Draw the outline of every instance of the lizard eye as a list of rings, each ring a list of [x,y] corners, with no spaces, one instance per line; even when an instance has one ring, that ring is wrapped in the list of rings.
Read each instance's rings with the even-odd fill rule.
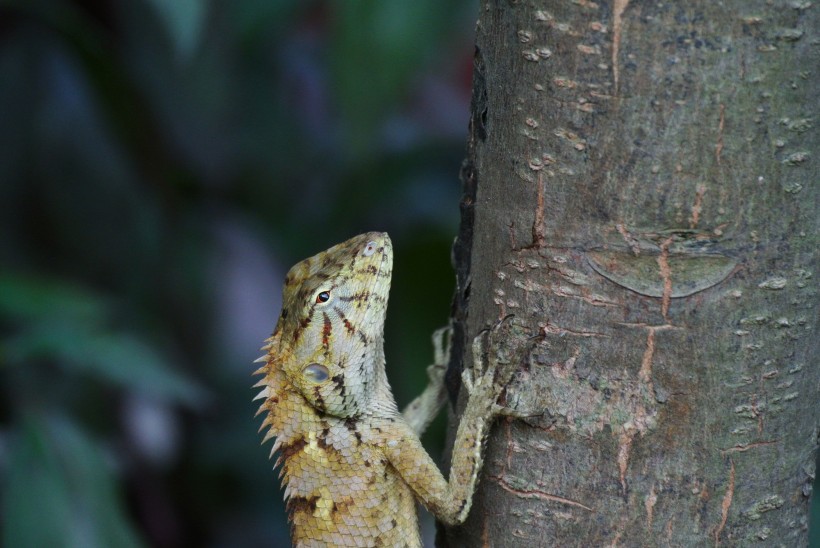
[[[304,368],[303,375],[310,381],[318,384],[325,381],[329,377],[329,373],[328,369],[324,365],[313,363]]]
[[[371,256],[375,252],[377,247],[377,243],[375,241],[371,241],[366,244],[366,245],[363,251],[363,255],[366,256]]]
[[[316,303],[324,303],[330,300],[330,292],[328,291],[321,291],[316,297]]]

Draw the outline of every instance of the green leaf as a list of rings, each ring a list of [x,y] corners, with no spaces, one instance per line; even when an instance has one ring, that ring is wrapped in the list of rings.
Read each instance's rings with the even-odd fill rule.
[[[147,343],[130,333],[108,332],[87,329],[83,326],[57,322],[41,324],[23,331],[5,341],[3,348],[4,357],[11,363],[22,364],[44,359],[52,359],[70,371],[92,374],[100,379],[127,389],[142,391],[153,396],[194,406],[200,405],[206,397],[206,392],[198,383],[174,371],[173,365]]]
[[[208,0],[148,0],[155,10],[164,24],[178,54],[184,58],[189,58],[196,50],[199,44],[203,30],[209,4]]]
[[[0,274],[0,319],[27,320],[61,317],[71,321],[93,322],[104,319],[108,313],[108,303],[98,296],[71,284],[41,277],[12,274]]]
[[[13,437],[10,464],[3,501],[4,526],[2,532],[2,545],[18,547],[37,547],[44,546],[90,548],[113,546],[127,548],[143,545],[124,512],[114,479],[110,473],[99,444],[89,438],[68,419],[51,420],[29,419],[23,430]]]

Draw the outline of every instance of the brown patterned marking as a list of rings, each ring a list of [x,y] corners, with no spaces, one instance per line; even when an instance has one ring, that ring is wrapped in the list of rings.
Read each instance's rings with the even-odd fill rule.
[[[349,508],[355,505],[355,500],[351,497],[344,497],[339,501],[333,501],[333,505],[330,510],[332,519],[336,522],[345,514],[349,513]]]
[[[327,440],[326,434],[317,436],[317,446],[325,452],[327,457],[331,460],[341,461],[343,458],[339,449],[329,442]]]
[[[336,386],[339,392],[341,397],[344,398],[346,391],[345,383],[343,374],[339,374],[331,378],[331,380]]]
[[[324,399],[321,393],[321,386],[313,386],[313,394],[316,401],[316,407],[322,412],[326,411],[326,407]]]
[[[342,310],[338,307],[334,307],[333,310],[342,321],[344,326],[349,334],[353,334],[356,330],[352,323],[347,319]]]
[[[330,342],[329,342],[332,329],[332,323],[330,318],[326,312],[323,312],[323,319],[322,344],[326,350],[329,346]]]
[[[292,514],[299,513],[304,513],[311,514],[316,510],[317,502],[320,497],[317,495],[306,497],[296,495],[292,495],[287,502],[287,511]]]
[[[352,323],[348,320],[349,319],[343,318],[343,323],[348,332],[348,333],[353,334],[356,330]]]
[[[298,341],[302,333],[307,327],[310,323],[312,317],[310,314],[312,314],[312,308],[309,315],[301,319],[299,324],[294,331],[292,338],[294,342]]]
[[[376,275],[378,272],[378,268],[377,270],[376,266],[371,264],[370,266],[369,264],[365,270],[365,272],[372,275]]]
[[[364,332],[360,331],[358,333],[359,338],[363,345],[367,346],[369,344],[369,340]]]
[[[349,296],[342,296],[338,299],[345,302],[356,302],[360,304],[367,301],[370,295],[370,290],[364,290],[353,294]]]
[[[327,442],[327,438],[330,430],[329,426],[323,429],[317,437],[317,443],[318,447],[324,450],[330,449],[331,445]]]
[[[289,444],[282,444],[280,448],[280,456],[285,460],[291,459],[290,458],[303,450],[306,446],[307,442],[304,437],[300,437],[295,439]]]
[[[357,424],[357,420],[353,418],[346,418],[344,423],[346,428],[352,433],[353,433],[358,443],[361,444],[362,440],[361,434],[358,430]]]
[[[324,254],[321,258],[321,262],[322,268],[319,270],[331,270],[328,268],[324,268],[331,264],[335,260],[335,256],[332,254]],[[335,264],[333,266],[337,268],[338,264]]]

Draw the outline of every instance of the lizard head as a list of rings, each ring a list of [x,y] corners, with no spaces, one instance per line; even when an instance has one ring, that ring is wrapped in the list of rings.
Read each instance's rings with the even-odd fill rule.
[[[387,233],[369,232],[352,238],[293,266],[286,276],[283,294],[283,309],[273,338],[279,341],[279,349],[272,348],[288,380],[318,412],[348,419],[374,410],[372,406],[395,407],[391,395],[385,403],[383,392],[390,394],[384,371],[383,330],[392,271],[392,245]]]

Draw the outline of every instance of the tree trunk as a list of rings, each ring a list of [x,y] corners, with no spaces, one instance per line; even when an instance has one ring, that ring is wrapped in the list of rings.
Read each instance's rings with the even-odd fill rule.
[[[788,546],[805,545],[820,412],[817,267],[818,232],[817,133],[819,6],[804,1],[744,0],[669,2],[616,0],[482,2],[478,25],[471,132],[463,176],[462,228],[454,249],[459,283],[454,309],[457,348],[469,364],[468,339],[508,313],[541,337],[507,395],[508,403],[531,418],[499,421],[493,431],[477,498],[466,525],[442,532],[438,543],[453,546],[743,546],[759,541]]]

